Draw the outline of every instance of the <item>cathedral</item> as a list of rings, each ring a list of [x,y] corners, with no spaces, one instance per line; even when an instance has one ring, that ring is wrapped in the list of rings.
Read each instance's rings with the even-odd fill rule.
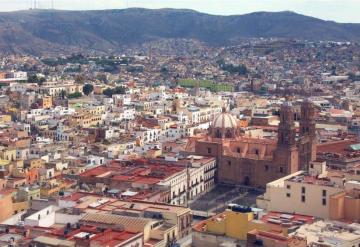
[[[237,119],[229,113],[224,111],[214,118],[208,134],[201,138],[196,139],[195,144],[195,153],[199,155],[216,157],[218,164],[218,182],[230,184],[241,184],[249,186],[261,187],[265,187],[267,183],[295,172],[301,169],[307,169],[309,162],[316,159],[315,116],[315,109],[313,104],[305,99],[301,106],[301,118],[299,122],[299,134],[297,137],[297,130],[295,126],[295,115],[293,107],[290,102],[286,102],[281,106],[280,113],[280,120],[277,139],[254,138],[243,135],[239,127]]]

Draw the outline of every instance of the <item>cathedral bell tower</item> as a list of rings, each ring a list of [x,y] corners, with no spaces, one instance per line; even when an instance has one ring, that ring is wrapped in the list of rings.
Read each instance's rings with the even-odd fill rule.
[[[290,102],[286,102],[281,106],[280,113],[280,121],[278,131],[278,146],[280,147],[287,148],[291,148],[291,147],[296,145],[296,130],[294,120],[294,114],[292,105]]]
[[[278,135],[277,148],[274,154],[274,163],[279,164],[279,175],[280,177],[282,172],[285,175],[298,171],[299,166],[298,159],[298,150],[296,140],[296,131],[295,124],[294,120],[295,116],[291,102],[286,101],[280,108],[280,122],[278,128]]]
[[[301,107],[300,131],[299,146],[299,157],[300,169],[307,170],[310,162],[316,160],[316,133],[315,112],[315,108],[313,103],[307,99],[302,102]]]

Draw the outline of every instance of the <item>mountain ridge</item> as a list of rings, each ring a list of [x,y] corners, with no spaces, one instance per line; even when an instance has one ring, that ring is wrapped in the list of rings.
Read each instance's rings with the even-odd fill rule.
[[[284,38],[314,41],[360,41],[360,24],[352,23],[339,23],[302,15],[290,11],[274,12],[257,12],[241,15],[213,15],[185,9],[154,9],[132,8],[131,9],[76,11],[54,10],[34,10],[10,12],[0,12],[0,51],[7,53],[18,53],[41,54],[51,52],[57,53],[80,49],[106,52],[110,50],[115,51],[124,46],[160,39],[195,39],[213,45],[223,45],[235,43],[241,39],[254,38]]]

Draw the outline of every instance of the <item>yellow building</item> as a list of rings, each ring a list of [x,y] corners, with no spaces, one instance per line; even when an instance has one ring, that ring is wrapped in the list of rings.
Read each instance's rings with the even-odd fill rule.
[[[41,101],[42,105],[42,108],[51,108],[52,106],[52,97],[50,96],[43,96]]]
[[[0,158],[8,161],[15,161],[16,159],[16,149],[11,148],[11,149],[3,147],[0,147],[1,148],[0,151]]]
[[[29,159],[24,162],[24,166],[30,169],[35,168],[40,168],[44,167],[45,163],[45,161],[41,159],[33,158],[35,159]]]
[[[16,213],[22,212],[29,209],[29,202],[27,201],[23,201],[19,202],[13,202],[12,205],[13,214],[18,214]]]
[[[31,201],[35,199],[39,199],[40,197],[40,187],[38,186],[31,186],[33,187],[28,187],[20,188],[17,193],[17,201],[20,202],[25,202]]]
[[[12,118],[11,119],[11,115],[0,115],[0,124],[3,124],[11,122]]]
[[[241,206],[234,204],[229,204],[228,208],[224,212],[197,224],[193,228],[193,245],[197,246],[216,247],[221,245],[226,242],[229,243],[238,243],[238,241],[246,241],[249,235],[248,233],[255,230],[272,234],[286,238],[292,230],[291,229],[300,225],[298,224],[309,224],[314,221],[314,217],[292,214],[285,214],[277,212],[270,212],[259,217],[260,213],[256,213],[250,208]]]
[[[227,237],[234,238],[240,240],[246,240],[248,232],[254,229],[267,231],[270,230],[269,226],[265,222],[259,221],[254,219],[254,212],[249,208],[238,206],[231,209],[225,210],[224,213],[218,215],[205,221],[199,226],[195,228],[195,231],[198,230],[212,234],[218,235],[222,235]]]
[[[59,193],[60,192],[69,188],[75,184],[77,183],[74,181],[70,182],[65,180],[63,181],[58,181],[58,180],[54,178],[55,179],[48,180],[47,183],[40,188],[40,196],[44,198],[47,198],[51,196],[58,195]]]
[[[8,167],[10,163],[10,161],[6,160],[0,159],[0,169],[3,170],[8,170]]]
[[[103,105],[99,105],[101,106],[94,106],[90,107],[87,111],[91,114],[94,115],[100,115],[105,113],[106,111],[106,107]]]
[[[92,126],[96,126],[102,123],[103,121],[101,117],[101,115],[93,115],[89,113],[79,113],[70,118],[70,122],[71,126],[79,126],[83,128],[87,128]]]

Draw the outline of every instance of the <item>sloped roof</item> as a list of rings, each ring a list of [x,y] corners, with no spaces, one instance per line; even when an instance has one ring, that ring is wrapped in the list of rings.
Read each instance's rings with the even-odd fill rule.
[[[136,217],[123,216],[111,214],[97,213],[88,213],[80,220],[82,221],[95,223],[99,223],[111,225],[120,225],[124,227],[124,230],[128,231],[143,232],[144,228],[149,224],[153,223],[155,221],[154,220]]]

